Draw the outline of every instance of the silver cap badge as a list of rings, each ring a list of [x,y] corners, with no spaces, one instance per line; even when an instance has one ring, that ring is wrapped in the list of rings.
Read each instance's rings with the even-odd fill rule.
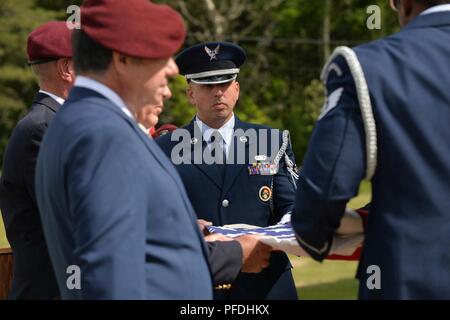
[[[210,58],[210,62],[211,61],[215,59],[217,60],[217,56],[219,53],[220,48],[220,44],[218,44],[216,48],[213,50],[209,49],[206,45],[204,48],[206,52]]]

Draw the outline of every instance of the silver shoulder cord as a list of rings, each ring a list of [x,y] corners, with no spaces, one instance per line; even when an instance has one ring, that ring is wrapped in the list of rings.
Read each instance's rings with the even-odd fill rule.
[[[290,143],[290,134],[288,130],[283,130],[282,135],[282,144],[274,160],[274,164],[278,165],[281,158],[284,154],[284,158],[287,168],[287,169],[291,176],[291,179],[295,189],[297,188],[296,183],[296,182],[299,178],[299,176],[295,166],[295,164],[289,157],[286,152],[287,148]]]
[[[323,69],[321,75],[321,79],[325,85],[326,84],[329,72],[334,69],[337,69],[338,75],[342,72],[336,64],[332,62],[337,56],[343,56],[349,67],[352,76],[354,80],[364,126],[366,146],[366,179],[370,180],[374,175],[377,163],[377,145],[376,126],[374,117],[368,88],[362,68],[362,67],[354,51],[350,48],[343,46],[341,46],[336,48]],[[301,244],[317,254],[321,255],[329,249],[333,242],[333,241],[325,243],[323,248],[317,248],[301,239],[299,235],[296,235],[297,239]]]
[[[296,182],[299,178],[295,163],[290,159],[286,152],[287,148],[290,143],[290,134],[288,130],[283,130],[282,135],[282,144],[278,152],[273,161],[273,163],[278,166],[281,159],[284,155],[285,162],[287,167],[287,169],[291,176],[291,180],[294,186],[294,189],[298,189],[297,188]],[[269,203],[271,213],[275,218],[274,211],[273,196],[272,196]],[[272,175],[270,188],[273,194],[274,190],[273,189],[273,181],[274,177]]]
[[[336,48],[323,68],[321,75],[321,79],[325,85],[326,84],[329,72],[332,70],[335,64],[331,62],[338,56],[342,56],[346,61],[354,80],[356,89],[365,131],[366,151],[366,179],[370,181],[375,172],[377,164],[377,144],[376,125],[367,84],[362,67],[355,52],[350,48],[345,46],[341,46]]]

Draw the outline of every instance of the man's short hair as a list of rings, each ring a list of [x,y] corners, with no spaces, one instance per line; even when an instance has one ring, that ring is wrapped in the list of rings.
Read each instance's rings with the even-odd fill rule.
[[[33,72],[36,76],[39,82],[44,82],[48,81],[52,78],[50,70],[51,65],[56,63],[57,60],[53,61],[51,61],[43,63],[35,64],[31,64],[31,68]]]
[[[89,37],[86,33],[81,30],[75,30],[72,37],[73,57],[73,61],[76,74],[86,72],[102,73],[107,70],[112,60],[112,50],[104,47]]]

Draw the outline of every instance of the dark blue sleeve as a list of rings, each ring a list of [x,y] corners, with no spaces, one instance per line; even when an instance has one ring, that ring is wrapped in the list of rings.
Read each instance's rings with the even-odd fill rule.
[[[238,241],[216,241],[212,242],[207,242],[208,251],[209,253],[208,258],[215,285],[226,284],[233,283],[239,274],[242,267],[242,260],[243,254],[241,246]]]
[[[34,181],[36,164],[40,146],[47,126],[45,123],[33,123],[27,130],[27,136],[24,142],[24,149],[26,150],[23,158],[19,160],[23,161],[23,175],[26,188],[31,199],[36,203],[36,198],[35,194]]]
[[[295,211],[292,217],[292,223],[295,230],[300,244],[314,259],[321,260],[328,255],[335,230],[339,227],[348,200],[357,194],[359,185],[364,176],[365,164],[365,139],[363,125],[353,79],[345,60],[341,57],[337,57],[332,63],[333,67],[326,82],[327,100],[312,135],[301,171],[297,190]]]

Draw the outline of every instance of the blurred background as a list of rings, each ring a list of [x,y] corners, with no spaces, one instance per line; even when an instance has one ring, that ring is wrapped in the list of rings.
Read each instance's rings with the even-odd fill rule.
[[[236,113],[242,120],[261,123],[290,131],[297,162],[300,167],[314,125],[323,103],[323,87],[319,79],[321,68],[335,47],[341,45],[353,46],[377,39],[398,30],[395,12],[391,11],[387,0],[172,0],[161,1],[154,2],[169,4],[183,14],[188,30],[185,46],[205,41],[224,40],[237,43],[247,51],[247,62],[243,65],[238,79],[241,86],[241,94]],[[6,144],[12,130],[17,122],[26,112],[38,88],[34,77],[26,62],[26,39],[30,31],[47,20],[66,20],[70,15],[65,11],[69,5],[81,5],[82,0],[0,0],[0,171]],[[308,259],[292,257],[300,297],[307,299],[355,299],[357,284],[354,278],[356,263],[335,261],[318,264]],[[189,104],[185,96],[185,79],[180,76],[171,81],[173,97],[167,104],[159,123],[187,124],[194,115],[194,109]],[[349,206],[356,208],[370,201],[370,184],[362,183],[360,195]],[[373,5],[379,6],[380,28],[371,30],[366,25],[374,11],[367,12],[368,7]],[[0,248],[8,246],[0,218]]]

